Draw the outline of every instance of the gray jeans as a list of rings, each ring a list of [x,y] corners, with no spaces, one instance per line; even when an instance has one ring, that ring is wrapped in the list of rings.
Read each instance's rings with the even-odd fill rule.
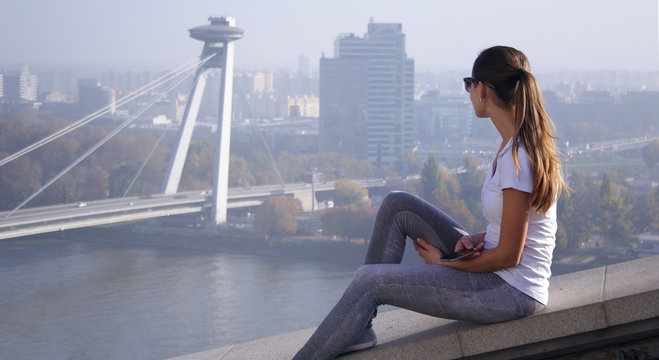
[[[345,348],[356,340],[368,324],[378,305],[387,304],[433,316],[477,323],[492,323],[517,319],[531,314],[543,307],[537,301],[511,286],[494,273],[470,273],[438,265],[412,264],[400,264],[408,237],[414,240],[420,236],[445,254],[452,253],[456,243],[463,235],[458,229],[463,229],[458,223],[431,204],[416,196],[403,192],[392,192],[385,197],[377,215],[374,230],[364,265],[357,270],[351,283],[335,306],[321,323],[306,344],[296,355],[294,359],[333,359]]]

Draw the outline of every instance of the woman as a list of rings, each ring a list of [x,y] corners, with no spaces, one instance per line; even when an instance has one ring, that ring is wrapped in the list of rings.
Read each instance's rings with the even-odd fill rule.
[[[474,62],[472,76],[464,79],[465,89],[469,94],[477,117],[490,119],[501,136],[501,143],[484,182],[481,194],[484,215],[488,222],[485,232],[469,234],[456,222],[431,204],[415,196],[402,192],[389,193],[380,207],[365,262],[337,304],[294,359],[331,359],[342,353],[366,348],[375,345],[376,339],[371,323],[378,305],[387,304],[438,317],[480,323],[502,322],[527,316],[543,308],[547,304],[551,261],[556,231],[556,200],[565,185],[560,173],[557,151],[554,144],[553,123],[544,110],[542,95],[524,54],[512,47],[496,46],[483,51]],[[411,265],[400,264],[407,237],[413,239],[414,247],[426,264]],[[442,261],[443,257],[465,249],[474,249],[476,253],[456,261]]]

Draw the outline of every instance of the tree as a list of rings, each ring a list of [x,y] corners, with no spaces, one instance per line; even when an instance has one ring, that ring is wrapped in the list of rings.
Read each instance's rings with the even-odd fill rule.
[[[89,200],[106,198],[109,190],[109,174],[105,166],[96,162],[93,155],[85,161],[90,162],[83,166],[79,166],[73,169],[73,177],[77,179],[76,192],[76,198],[79,200]]]
[[[131,164],[123,163],[113,168],[109,175],[109,197],[113,198],[117,197],[121,197],[128,189],[128,187],[137,173],[138,168],[135,164]],[[132,189],[134,193],[135,189]]]
[[[297,230],[297,223],[296,218],[302,211],[302,209],[300,201],[290,196],[281,195],[283,196],[275,196],[267,198],[255,211],[254,225],[267,234],[273,236],[276,240],[287,235],[294,234]]]
[[[253,175],[249,168],[247,162],[241,157],[237,155],[232,154],[230,155],[229,176],[229,186],[236,186],[249,187],[255,184],[255,180]]]
[[[479,169],[479,159],[469,155],[464,158],[464,167],[465,171],[458,174],[457,178],[460,185],[460,198],[465,204],[470,213],[471,213],[476,221],[474,229],[480,229],[486,227],[486,220],[483,216],[481,198],[481,190],[484,179],[486,175],[484,170]]]
[[[0,208],[6,210],[12,209],[23,201],[38,189],[41,185],[40,181],[42,173],[40,164],[33,162],[28,156],[23,156],[3,166],[0,172]],[[0,158],[5,158],[8,154],[4,153],[0,153]]]
[[[556,249],[561,250],[566,250],[568,245],[568,240],[566,231],[564,227],[561,222],[562,221],[558,221],[557,227],[556,238]]]
[[[620,245],[627,245],[632,239],[632,226],[631,222],[628,218],[632,206],[626,203],[624,199],[622,186],[614,183],[611,173],[606,173],[600,186],[600,210],[599,219],[600,235],[611,242]]]
[[[595,210],[598,206],[595,196],[591,196],[591,192],[595,191],[595,188],[589,180],[589,177],[582,171],[577,170],[573,172],[570,180],[571,193],[563,192],[557,203],[558,221],[566,236],[564,247],[559,247],[559,249],[577,249],[591,238],[594,227]]]
[[[440,181],[439,166],[433,154],[431,154],[428,158],[422,169],[421,174],[422,191],[421,196],[425,199],[430,200],[434,191],[440,187]]]
[[[416,145],[414,148],[409,151],[401,153],[396,161],[395,169],[401,176],[401,178],[406,179],[408,175],[413,174],[418,174],[423,164],[419,156]]]
[[[479,170],[479,160],[472,156],[466,156],[464,159],[464,172],[462,172],[457,175],[461,190],[460,194],[462,199],[469,205],[472,203],[480,203],[480,198],[481,190],[485,175],[484,171]]]
[[[304,169],[311,169],[316,168],[323,173],[326,180],[333,180],[346,177],[351,178],[371,178],[376,175],[376,171],[373,165],[368,160],[358,160],[354,157],[335,153],[320,153],[303,160]]]
[[[646,200],[646,206],[645,206],[648,211],[649,224],[647,225],[656,231],[659,231],[659,188],[656,188],[652,191],[648,192],[645,198]]]
[[[29,204],[36,206],[69,203],[77,201],[76,192],[76,185],[77,183],[74,177],[69,173],[67,173],[47,188]]]
[[[320,222],[323,230],[323,234],[329,236],[333,235],[340,236],[345,241],[349,241],[349,233],[346,225],[352,215],[352,212],[346,210],[350,206],[344,206],[340,207],[337,207],[324,211],[320,218]]]
[[[432,194],[432,203],[434,204],[468,230],[472,230],[475,231],[477,226],[482,230],[483,226],[480,226],[478,221],[469,210],[465,203],[456,192],[451,191],[449,186],[441,186]],[[450,183],[456,182],[454,177],[448,177]]]
[[[180,183],[179,190],[194,190],[210,188],[212,183],[214,167],[214,156],[215,144],[210,142],[192,141],[189,148]]]
[[[277,165],[282,177],[283,177],[285,182],[287,183],[304,181],[306,177],[308,177],[307,173],[302,162],[302,159],[298,156],[291,155],[286,152],[281,152],[277,157]]]
[[[340,179],[335,182],[335,194],[334,198],[336,206],[349,205],[353,204],[359,206],[370,206],[370,199],[368,199],[368,191],[362,188],[356,183],[348,179]]]
[[[423,198],[432,203],[443,211],[448,214],[466,228],[475,230],[484,228],[485,222],[482,216],[480,201],[480,188],[483,183],[475,184],[482,181],[482,176],[479,171],[477,161],[472,158],[465,158],[465,164],[468,174],[463,177],[458,178],[454,174],[440,170],[434,155],[430,155],[421,172],[421,193]],[[463,179],[467,185],[469,194],[466,198],[470,201],[474,210],[470,209],[463,195],[462,184],[459,179]],[[478,217],[474,216],[474,213],[478,214]],[[478,195],[471,194],[472,191]]]
[[[646,146],[642,148],[642,156],[645,163],[648,168],[652,168],[655,164],[659,163],[659,140],[654,140]]]
[[[367,245],[370,240],[374,226],[377,213],[377,211],[369,206],[362,206],[355,209],[355,214],[351,217],[351,221],[349,222],[350,234],[353,238],[362,238]]]
[[[363,239],[367,244],[370,239],[374,224],[377,211],[367,206],[358,207],[354,205],[338,207],[326,211],[322,214],[320,219],[324,234],[329,235],[336,235],[341,237],[346,242],[352,239]]]
[[[53,177],[72,163],[79,155],[79,144],[75,139],[65,138],[60,138],[45,147],[34,152],[35,160],[41,164],[43,173],[43,182],[47,182]]]

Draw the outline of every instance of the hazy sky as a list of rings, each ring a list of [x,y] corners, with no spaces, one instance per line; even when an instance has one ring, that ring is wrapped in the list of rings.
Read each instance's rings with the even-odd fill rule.
[[[299,54],[309,57],[313,68],[317,68],[320,55],[333,56],[333,43],[338,34],[352,32],[362,37],[371,17],[377,22],[400,22],[407,37],[407,54],[416,60],[416,71],[468,70],[479,51],[492,45],[503,44],[517,47],[528,55],[535,70],[659,70],[659,0],[423,0],[111,0],[0,0],[0,67],[25,63],[48,65],[120,67],[128,66],[157,71],[172,69],[199,55],[202,43],[188,37],[188,28],[207,24],[209,16],[229,15],[236,18],[237,26],[245,29],[245,37],[236,43],[236,69],[296,69]]]

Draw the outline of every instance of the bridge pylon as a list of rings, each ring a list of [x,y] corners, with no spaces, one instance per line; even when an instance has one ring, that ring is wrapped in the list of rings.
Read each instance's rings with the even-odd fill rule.
[[[235,19],[228,17],[209,17],[210,24],[193,28],[189,30],[191,37],[204,42],[201,58],[205,58],[214,55],[211,59],[199,68],[196,73],[180,127],[178,138],[171,156],[168,169],[162,189],[162,194],[176,194],[199,111],[208,76],[210,68],[218,68],[222,69],[221,75],[219,111],[214,162],[213,183],[213,199],[211,219],[216,225],[226,223],[227,213],[228,181],[233,83],[234,53],[234,41],[242,38],[244,31],[239,28],[235,27]]]

